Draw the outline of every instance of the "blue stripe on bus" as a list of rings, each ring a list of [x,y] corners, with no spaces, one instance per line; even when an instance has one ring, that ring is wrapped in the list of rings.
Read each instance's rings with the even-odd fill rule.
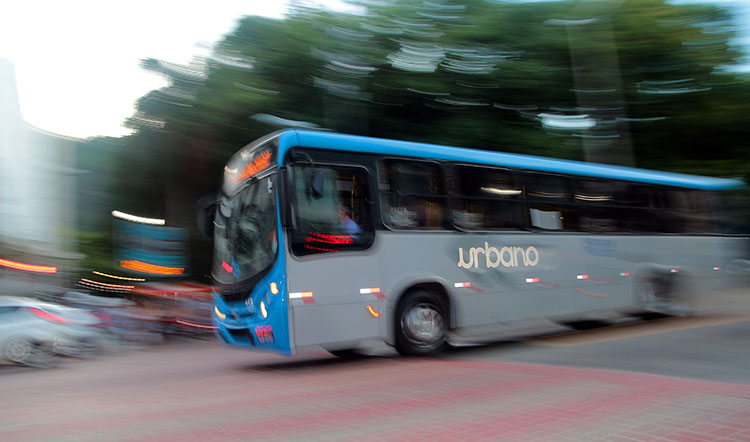
[[[293,129],[280,131],[278,161],[281,166],[286,151],[295,146],[399,156],[404,156],[509,167],[530,170],[612,179],[679,187],[709,190],[723,190],[738,189],[745,186],[742,180],[707,177],[626,167],[523,155],[396,140],[383,139],[328,132]]]

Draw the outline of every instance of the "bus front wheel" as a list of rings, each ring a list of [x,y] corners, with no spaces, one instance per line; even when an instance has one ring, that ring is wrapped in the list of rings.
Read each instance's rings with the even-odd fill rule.
[[[406,294],[399,304],[396,313],[396,338],[395,342],[397,351],[402,355],[423,356],[436,353],[446,344],[447,315],[445,307],[439,298],[431,292],[423,290],[416,290]]]

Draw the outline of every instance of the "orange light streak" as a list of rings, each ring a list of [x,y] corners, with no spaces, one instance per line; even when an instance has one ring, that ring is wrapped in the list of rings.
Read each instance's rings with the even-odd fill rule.
[[[184,273],[184,268],[160,266],[135,260],[128,260],[124,261],[120,261],[120,267],[145,273],[167,275],[176,275]]]
[[[133,289],[134,287],[135,286],[129,285],[124,285],[112,284],[104,283],[96,281],[83,278],[80,280],[95,285],[109,287],[113,288],[126,289]]]
[[[78,285],[85,287],[94,289],[100,291],[114,292],[121,293],[126,292],[130,292],[130,290],[128,289],[119,289],[109,288],[98,285],[91,284],[83,281],[78,281]]]
[[[57,267],[51,266],[47,266],[27,264],[8,260],[4,259],[0,259],[0,266],[8,267],[9,268],[31,272],[44,273],[57,273]]]
[[[96,271],[92,271],[92,273],[97,275],[111,278],[115,279],[133,281],[142,281],[140,282],[146,281],[145,279],[141,278],[134,278],[118,276]]]

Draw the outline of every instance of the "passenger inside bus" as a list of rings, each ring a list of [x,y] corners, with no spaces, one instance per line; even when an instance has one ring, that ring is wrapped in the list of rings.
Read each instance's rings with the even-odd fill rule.
[[[381,176],[381,188],[386,196],[388,211],[388,224],[397,229],[443,229],[443,219],[442,182],[438,165],[427,162],[413,162],[397,160],[385,160],[382,165],[383,169]]]
[[[362,233],[362,229],[351,217],[351,211],[346,205],[341,205],[339,208],[340,226],[341,230],[351,235],[356,235]]]

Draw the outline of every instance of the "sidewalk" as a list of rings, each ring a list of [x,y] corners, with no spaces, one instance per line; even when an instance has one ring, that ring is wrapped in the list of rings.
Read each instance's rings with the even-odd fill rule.
[[[0,411],[0,441],[89,441],[110,440],[133,441],[459,441],[630,442],[639,441],[690,442],[709,441],[742,442],[750,440],[750,383],[724,383],[613,371],[518,363],[438,358],[365,358],[347,361],[318,354],[293,359],[233,350],[206,342],[188,346],[168,346],[77,365],[66,371],[51,370],[32,377],[13,375],[14,382],[0,383],[0,395],[12,406]]]

